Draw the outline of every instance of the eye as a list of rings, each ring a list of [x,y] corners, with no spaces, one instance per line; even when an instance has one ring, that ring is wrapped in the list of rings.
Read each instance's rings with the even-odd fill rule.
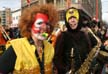
[[[38,22],[37,24],[41,25],[43,22]]]

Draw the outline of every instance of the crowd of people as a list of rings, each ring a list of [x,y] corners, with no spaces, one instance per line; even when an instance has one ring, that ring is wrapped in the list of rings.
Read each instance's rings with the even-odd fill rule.
[[[21,18],[19,22],[19,28],[16,37],[12,39],[7,41],[5,45],[5,50],[1,56],[0,54],[0,74],[6,74],[10,73],[15,74],[105,74],[108,62],[108,41],[106,36],[106,29],[102,27],[101,29],[100,24],[100,23],[96,21],[92,21],[92,23],[86,23],[86,27],[85,25],[82,19],[83,19],[82,14],[79,9],[72,7],[68,8],[65,12],[64,17],[65,23],[63,27],[66,29],[57,28],[55,29],[57,26],[59,19],[57,8],[52,4],[45,4],[41,5],[35,5],[28,8],[23,11]],[[89,24],[93,24],[92,26],[88,26]]]

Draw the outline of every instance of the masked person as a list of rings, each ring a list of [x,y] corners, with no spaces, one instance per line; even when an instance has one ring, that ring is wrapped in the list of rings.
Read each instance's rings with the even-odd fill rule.
[[[46,5],[41,5],[33,6],[28,9],[25,9],[25,10],[22,14],[19,24],[20,32],[22,38],[15,39],[8,41],[6,45],[7,49],[1,57],[0,55],[0,73],[6,74],[10,73],[17,74],[52,74],[52,61],[54,54],[54,49],[52,45],[46,40],[47,38],[51,33],[54,27],[54,24],[56,24],[58,20],[57,17],[58,17],[56,9],[52,4],[44,4]]]
[[[86,64],[85,67],[84,65],[82,69],[81,65],[85,62],[85,60],[88,56],[89,53],[92,49],[93,48],[97,45],[99,45],[97,44],[101,41],[93,34],[93,31],[92,33],[90,29],[90,32],[85,32],[81,30],[83,23],[82,24],[82,19],[81,14],[79,10],[73,7],[72,7],[68,9],[67,8],[65,15],[65,24],[67,28],[67,31],[62,32],[61,35],[59,35],[55,44],[55,51],[54,64],[57,70],[58,70],[58,74],[67,74],[65,73],[73,74],[77,73],[78,74],[86,74],[82,72],[84,71],[80,71],[79,73],[80,68],[82,70],[83,68],[85,72],[86,71],[85,68],[88,69],[89,66],[86,67]],[[90,59],[92,59],[91,57]]]

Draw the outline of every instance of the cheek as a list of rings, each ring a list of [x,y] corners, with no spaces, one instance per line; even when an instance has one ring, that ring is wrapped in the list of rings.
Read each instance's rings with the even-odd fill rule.
[[[40,31],[41,30],[33,25],[32,28],[33,33],[39,33]]]

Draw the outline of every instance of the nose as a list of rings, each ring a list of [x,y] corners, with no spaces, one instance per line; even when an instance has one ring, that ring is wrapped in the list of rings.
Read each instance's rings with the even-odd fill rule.
[[[47,24],[46,23],[42,23],[41,26],[41,27],[45,27]]]
[[[47,24],[46,23],[42,23],[40,28],[40,32],[46,32],[47,26]]]

